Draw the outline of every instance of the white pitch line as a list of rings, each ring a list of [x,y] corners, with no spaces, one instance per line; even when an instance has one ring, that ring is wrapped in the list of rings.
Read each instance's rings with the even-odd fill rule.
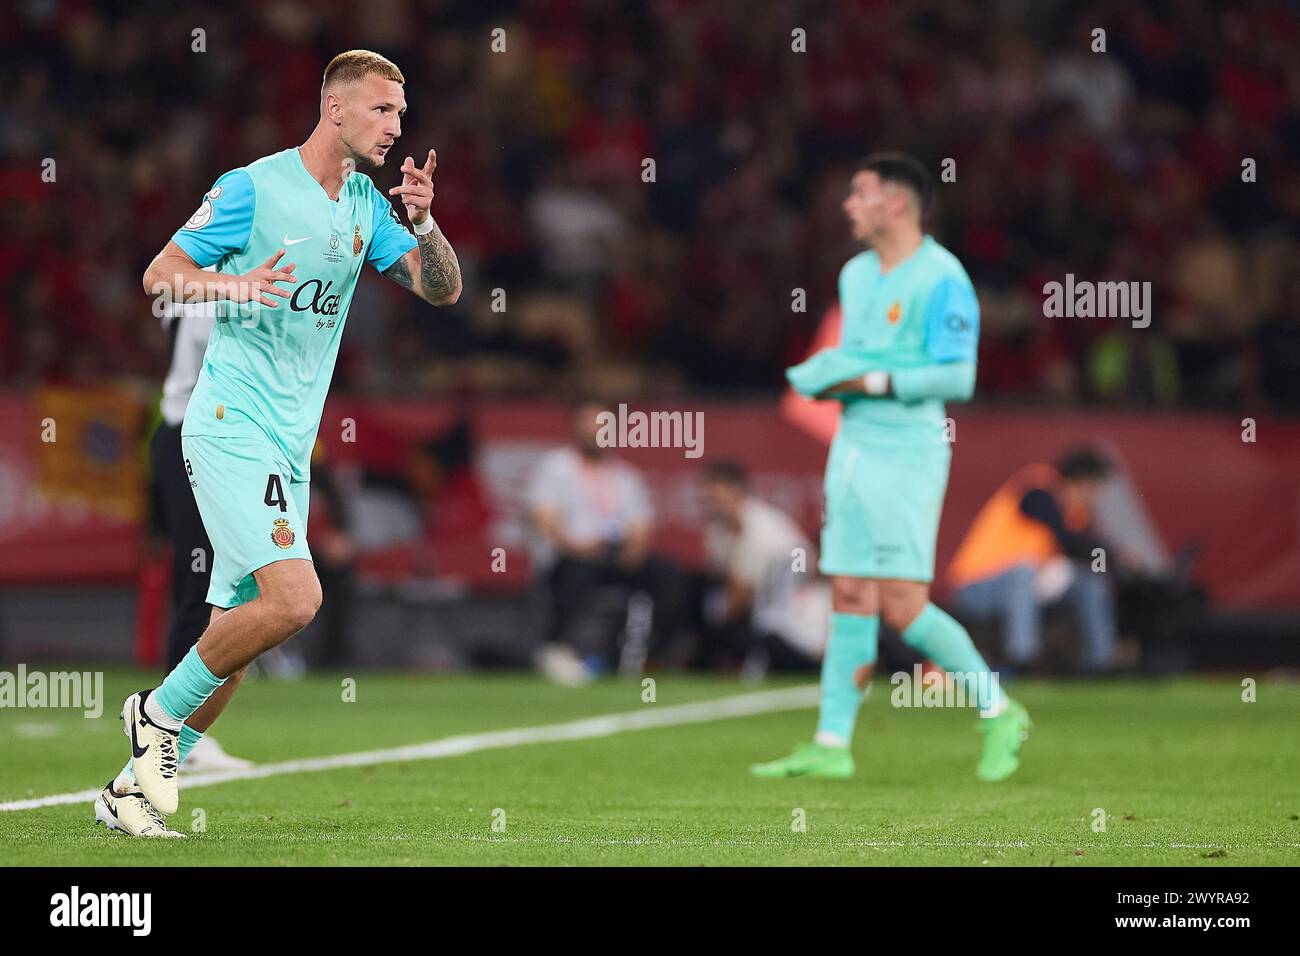
[[[181,777],[182,791],[240,780],[267,778],[280,775],[458,756],[488,750],[540,743],[593,739],[630,731],[703,722],[787,710],[805,709],[816,704],[820,692],[816,684],[664,707],[648,704],[638,711],[616,713],[555,724],[455,736],[414,745],[259,765],[245,769],[189,774]],[[0,813],[92,801],[101,790],[96,789],[0,803]]]

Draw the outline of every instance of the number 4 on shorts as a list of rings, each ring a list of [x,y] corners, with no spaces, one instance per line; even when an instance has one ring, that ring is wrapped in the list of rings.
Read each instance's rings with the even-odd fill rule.
[[[269,506],[278,506],[281,512],[287,512],[287,503],[282,486],[279,474],[273,473],[268,476],[268,481],[264,499],[264,503]]]

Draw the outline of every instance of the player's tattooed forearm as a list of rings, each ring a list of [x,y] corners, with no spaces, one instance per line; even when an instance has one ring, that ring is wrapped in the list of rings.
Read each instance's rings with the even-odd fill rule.
[[[446,300],[461,286],[461,275],[458,260],[454,251],[436,223],[430,233],[417,237],[420,253],[419,290],[404,257],[397,259],[383,274],[409,290],[415,291],[428,301],[438,303]]]
[[[420,278],[424,294],[429,300],[442,300],[451,295],[461,284],[460,268],[455,252],[435,222],[431,232],[418,238],[421,259]]]
[[[385,276],[403,286],[409,290],[413,290],[414,284],[411,274],[403,258],[399,257],[384,273]]]

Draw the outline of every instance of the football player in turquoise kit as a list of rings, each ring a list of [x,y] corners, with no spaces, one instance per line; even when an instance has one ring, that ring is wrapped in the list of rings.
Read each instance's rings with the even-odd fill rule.
[[[844,265],[839,282],[842,322],[840,346],[822,351],[786,373],[794,390],[809,397],[840,399],[844,412],[827,461],[820,570],[833,579],[832,632],[823,661],[819,723],[814,739],[787,757],[750,768],[757,777],[849,777],[855,772],[850,747],[857,712],[875,661],[880,620],[884,619],[916,652],[962,683],[966,699],[979,705],[985,742],[976,773],[983,780],[1003,780],[1018,768],[1021,743],[1030,728],[1027,713],[1003,693],[963,627],[929,600],[938,527],[951,459],[944,400],[969,400],[974,389],[979,319],[977,294],[959,260],[922,231],[922,215],[932,189],[929,174],[917,160],[903,154],[881,153],[867,157],[855,173],[843,207],[856,240],[870,247]]]
[[[209,626],[185,658],[157,688],[130,695],[122,710],[133,759],[96,801],[97,820],[134,835],[173,836],[160,815],[176,812],[178,764],[227,704],[248,664],[310,623],[320,604],[321,592],[307,543],[310,459],[348,310],[362,267],[368,264],[433,305],[454,304],[462,290],[458,258],[430,215],[435,152],[420,166],[407,156],[400,185],[387,190],[404,204],[412,232],[402,224],[389,200],[357,166],[382,167],[401,132],[405,79],[395,65],[377,54],[357,50],[338,55],[324,72],[318,124],[306,142],[222,175],[144,274],[145,291],[177,300],[217,300],[218,317],[182,427],[182,447],[193,490],[215,552],[208,601],[213,607]]]

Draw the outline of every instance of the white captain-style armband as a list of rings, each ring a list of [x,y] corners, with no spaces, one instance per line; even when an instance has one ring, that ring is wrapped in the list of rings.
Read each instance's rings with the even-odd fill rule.
[[[888,371],[868,371],[862,378],[864,390],[867,395],[878,396],[886,395],[889,389],[890,377]]]
[[[433,231],[435,224],[434,218],[431,213],[422,224],[417,225],[413,225],[413,231],[416,236],[421,236],[426,235]]]

